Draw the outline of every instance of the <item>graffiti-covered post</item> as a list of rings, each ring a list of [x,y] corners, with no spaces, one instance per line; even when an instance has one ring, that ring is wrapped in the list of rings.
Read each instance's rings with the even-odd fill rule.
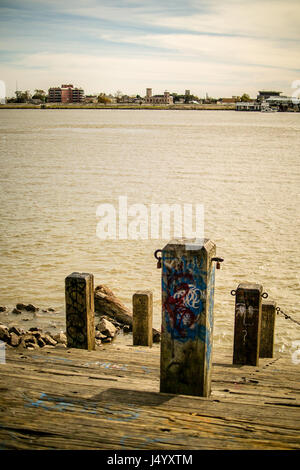
[[[243,283],[238,285],[237,291],[232,291],[236,297],[235,304],[234,344],[233,359],[233,364],[250,365],[258,366],[259,358],[260,335],[261,323],[262,301],[262,286],[258,284],[248,283]]]
[[[93,274],[85,273],[79,273],[75,272],[66,277],[65,282],[66,321],[67,343],[68,347],[92,350],[95,349],[94,307],[94,278]]]
[[[170,242],[163,248],[161,260],[162,274],[162,318],[160,392],[208,397],[210,395],[211,381],[214,291],[215,277],[215,265],[212,261],[212,257],[215,256],[216,248],[215,244],[209,240],[197,240],[175,239]]]
[[[152,328],[153,306],[153,298],[152,291],[146,290],[141,291],[137,291],[133,296],[133,322],[132,326],[133,340],[133,345],[138,345],[152,347]]]
[[[276,315],[276,302],[272,301],[263,301],[262,304],[261,335],[260,333],[260,348],[259,357],[264,358],[273,358],[274,342],[275,321]]]

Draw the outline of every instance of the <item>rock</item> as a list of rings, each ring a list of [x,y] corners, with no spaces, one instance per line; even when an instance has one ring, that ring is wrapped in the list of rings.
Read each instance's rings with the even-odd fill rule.
[[[103,318],[110,322],[118,329],[122,328],[122,324],[113,318],[103,315],[99,318],[101,319]]]
[[[7,309],[5,306],[0,306],[0,312],[5,312]]]
[[[19,336],[23,333],[25,332],[19,328],[18,328],[14,326],[13,326],[9,328],[9,332],[10,334],[13,333],[17,335],[18,336]]]
[[[112,323],[104,318],[101,318],[100,322],[98,324],[97,323],[96,330],[103,334],[105,337],[109,337],[111,338],[115,336],[117,329]]]
[[[30,332],[29,334],[28,332],[23,335],[22,336],[22,340],[29,343],[33,343],[36,344],[37,342],[35,336],[33,336]]]
[[[99,340],[101,340],[107,337],[99,331],[96,331],[95,334],[95,338]]]
[[[34,332],[42,332],[42,329],[41,329],[37,327],[33,327],[29,328],[29,331]]]
[[[132,312],[124,305],[120,301],[108,287],[103,285],[100,285],[95,288],[94,296],[95,312],[102,316],[104,315],[110,318],[110,321],[116,321],[123,325],[129,325],[131,331],[132,327]],[[159,331],[153,328],[153,342],[159,342],[161,336]]]
[[[16,347],[20,344],[21,340],[21,336],[16,334],[17,333],[12,332],[11,334],[10,332],[10,339],[9,344],[14,347]]]
[[[120,302],[120,301],[108,287],[103,285],[100,285],[95,288],[94,298],[95,304],[95,311],[99,313],[103,316],[104,315],[108,316],[111,319],[123,324],[132,322],[132,314],[128,308]]]
[[[8,343],[9,343],[10,339],[10,335],[7,327],[3,325],[0,325],[0,340],[5,342]]]
[[[38,308],[31,304],[26,305],[22,303],[18,303],[16,306],[17,309],[20,310],[24,310],[28,311],[35,312],[39,310]]]
[[[55,309],[50,307],[50,308],[47,309],[48,312],[55,312]]]
[[[131,327],[128,325],[124,325],[123,330],[124,333],[129,333],[131,331]]]
[[[35,312],[39,310],[40,309],[31,304],[29,304],[25,306],[25,310],[28,311]]]
[[[21,338],[20,345],[25,348],[31,347],[33,348],[37,348],[39,347],[36,339],[32,334],[26,333],[25,334],[21,336]]]
[[[66,344],[62,343],[57,343],[55,347],[55,348],[60,349],[65,349],[67,347]]]
[[[50,334],[46,333],[41,335],[41,339],[45,342],[46,345],[51,346],[55,346],[57,343],[57,341],[52,338]]]
[[[45,340],[42,337],[42,330],[38,329],[33,327],[28,330],[31,332],[32,336],[34,336],[39,347],[43,348],[46,344]]]
[[[53,339],[58,343],[63,344],[67,344],[67,338],[66,334],[64,334],[61,330],[61,332],[53,336]]]
[[[111,337],[107,337],[103,339],[102,342],[107,343],[108,343],[112,342],[112,338]]]
[[[16,306],[17,309],[20,310],[25,310],[26,305],[21,303],[17,303]]]
[[[20,309],[16,308],[15,307],[12,311],[12,313],[17,314],[21,314],[22,313]]]
[[[46,344],[44,340],[39,336],[37,337],[36,338],[38,346],[42,348],[46,346]]]

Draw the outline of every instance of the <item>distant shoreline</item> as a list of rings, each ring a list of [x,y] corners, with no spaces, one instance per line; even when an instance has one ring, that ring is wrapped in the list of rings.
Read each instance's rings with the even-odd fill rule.
[[[72,110],[76,109],[111,110],[178,110],[182,111],[191,110],[211,110],[230,111],[235,110],[235,105],[222,105],[206,104],[200,105],[174,105],[164,106],[134,105],[126,104],[122,105],[120,104],[112,105],[90,104],[72,104],[68,105],[50,104],[51,103],[43,105],[25,104],[10,104],[0,105],[0,109],[41,109],[60,110],[65,109]]]

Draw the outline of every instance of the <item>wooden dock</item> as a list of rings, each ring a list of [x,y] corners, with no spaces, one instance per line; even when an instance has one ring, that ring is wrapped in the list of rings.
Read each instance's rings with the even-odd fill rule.
[[[226,449],[234,450],[273,449],[284,450],[300,448],[300,364],[293,364],[290,354],[270,359],[260,359],[259,366],[232,366],[232,351],[214,346],[211,397],[205,398],[159,393],[159,365],[160,345],[156,344],[151,348],[129,345],[131,339],[128,335],[128,345],[116,342],[91,352],[75,349],[54,348],[31,350],[9,348],[6,352],[6,362],[0,365],[0,443],[1,449],[119,450],[169,450]]]

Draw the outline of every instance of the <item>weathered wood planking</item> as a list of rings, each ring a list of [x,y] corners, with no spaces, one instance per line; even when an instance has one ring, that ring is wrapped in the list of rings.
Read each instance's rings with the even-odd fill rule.
[[[299,365],[293,364],[289,355],[260,360],[259,367],[232,365],[232,351],[215,348],[212,373],[212,395],[207,398],[159,393],[160,380],[159,375],[160,349],[159,344],[149,348],[118,345],[117,343],[95,351],[75,349],[6,350],[6,364],[0,364],[0,449],[7,449],[217,449],[300,449],[300,397]]]

